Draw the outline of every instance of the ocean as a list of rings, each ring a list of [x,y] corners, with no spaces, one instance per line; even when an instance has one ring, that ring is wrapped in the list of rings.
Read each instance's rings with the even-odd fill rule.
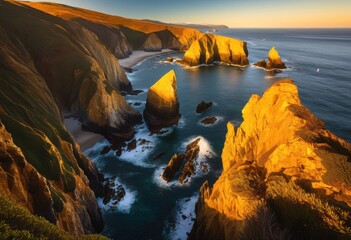
[[[118,158],[112,152],[101,156],[100,151],[109,143],[102,141],[84,153],[96,162],[101,172],[107,176],[115,176],[117,184],[122,184],[126,190],[126,195],[120,203],[112,208],[105,206],[102,210],[106,225],[103,234],[114,239],[186,239],[195,217],[194,209],[200,187],[206,179],[212,185],[222,172],[221,153],[225,138],[227,121],[232,121],[237,128],[242,120],[241,111],[252,94],[261,94],[275,82],[288,77],[293,79],[297,85],[302,103],[326,123],[326,127],[338,136],[351,142],[351,29],[228,29],[219,31],[215,34],[238,38],[248,43],[249,59],[251,64],[267,57],[268,52],[274,45],[289,69],[279,73],[267,72],[261,69],[250,66],[246,68],[218,65],[186,68],[174,63],[165,63],[166,57],[181,58],[184,53],[174,53],[149,58],[135,66],[135,71],[128,75],[134,89],[142,89],[144,93],[134,96],[127,96],[126,99],[132,104],[138,102],[142,105],[134,107],[142,112],[144,108],[148,88],[167,72],[173,69],[177,77],[181,119],[177,127],[170,128],[167,133],[152,136],[144,124],[137,127],[136,139],[147,139],[147,143],[130,152],[125,152]],[[199,173],[187,184],[183,186],[174,181],[169,184],[162,181],[160,177],[162,170],[174,154],[182,152],[187,144],[197,137],[201,137],[200,157],[209,164],[209,173]],[[215,105],[202,114],[196,114],[196,105],[202,101],[213,101]],[[218,119],[216,124],[209,126],[200,125],[201,119],[215,115]],[[154,159],[159,154],[164,154],[160,159]]]

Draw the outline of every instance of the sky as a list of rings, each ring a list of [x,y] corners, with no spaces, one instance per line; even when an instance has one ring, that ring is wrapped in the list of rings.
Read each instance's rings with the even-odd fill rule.
[[[210,1],[206,0],[147,0],[50,0],[52,1],[69,5],[90,9],[115,15],[139,19],[146,19],[157,20],[170,23],[189,23],[212,24],[223,24],[235,28],[332,28],[336,27],[341,28],[351,28],[351,0],[243,0],[214,0]]]

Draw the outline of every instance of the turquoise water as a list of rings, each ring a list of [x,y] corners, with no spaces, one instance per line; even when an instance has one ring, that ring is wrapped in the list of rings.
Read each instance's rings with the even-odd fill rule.
[[[351,73],[350,69],[351,57],[351,30],[241,30],[221,30],[218,34],[239,38],[248,42],[249,59],[252,64],[265,57],[272,46],[276,47],[289,69],[281,73],[273,74],[254,67],[240,68],[220,65],[195,68],[186,68],[174,63],[160,63],[170,56],[181,59],[183,53],[176,53],[149,58],[135,67],[136,71],[128,75],[134,89],[146,90],[167,72],[173,69],[177,77],[181,119],[179,126],[162,135],[150,135],[144,124],[138,127],[136,139],[146,139],[152,142],[118,158],[112,153],[104,156],[98,154],[107,142],[100,143],[86,152],[97,164],[101,172],[109,176],[117,176],[119,182],[126,186],[127,194],[125,198],[115,210],[103,210],[106,226],[103,234],[115,239],[186,239],[186,232],[191,229],[191,221],[194,216],[193,211],[199,188],[206,179],[212,184],[220,174],[222,169],[220,157],[224,142],[227,122],[232,120],[237,127],[241,121],[241,110],[252,94],[261,94],[274,82],[287,77],[292,77],[298,86],[302,103],[326,123],[329,130],[351,142]],[[189,141],[198,136],[202,137],[202,148],[204,155],[213,156],[210,158],[203,156],[211,168],[209,174],[199,174],[185,186],[181,186],[175,182],[167,185],[159,179],[162,170],[174,153],[180,152]],[[195,110],[198,103],[202,101],[214,101],[215,105],[203,114],[196,114]],[[143,102],[136,110],[143,111],[146,98],[146,92],[136,96],[127,96],[129,103]],[[215,116],[220,119],[214,126],[203,127],[199,122],[207,116]],[[165,153],[160,159],[154,160],[154,156]]]

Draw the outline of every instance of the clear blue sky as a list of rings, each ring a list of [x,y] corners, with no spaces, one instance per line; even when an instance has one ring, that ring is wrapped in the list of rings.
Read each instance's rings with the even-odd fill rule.
[[[140,19],[150,19],[176,23],[191,23],[224,24],[233,27],[351,27],[351,0],[291,0],[287,1],[281,0],[219,0],[215,1],[201,0],[173,0],[169,1],[165,0],[53,0],[54,2],[63,3],[68,5],[91,9],[111,14],[116,15]]]

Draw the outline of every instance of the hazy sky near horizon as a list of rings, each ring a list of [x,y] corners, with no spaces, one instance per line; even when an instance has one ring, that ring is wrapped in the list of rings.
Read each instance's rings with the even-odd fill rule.
[[[179,0],[175,1],[159,0],[50,0],[52,1],[78,7],[86,8],[111,14],[127,17],[141,19],[149,19],[175,23],[192,23],[215,24],[224,24],[230,27],[245,28],[264,27],[268,28],[289,27],[351,27],[351,0],[291,0],[287,1],[281,0],[208,0]]]

